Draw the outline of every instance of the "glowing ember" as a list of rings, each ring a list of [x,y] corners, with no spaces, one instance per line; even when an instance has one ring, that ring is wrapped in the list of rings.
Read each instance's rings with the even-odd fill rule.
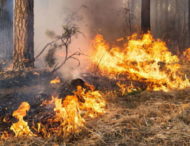
[[[160,90],[167,91],[173,89],[182,89],[190,86],[190,82],[189,81],[184,74],[180,72],[180,67],[179,60],[177,56],[173,55],[169,52],[167,47],[165,43],[160,40],[155,40],[149,32],[141,37],[135,34],[129,37],[127,42],[123,43],[122,47],[116,46],[112,46],[107,43],[101,35],[97,35],[94,41],[93,46],[95,50],[92,55],[91,59],[94,64],[98,66],[102,74],[106,75],[110,77],[115,77],[118,75],[125,75],[127,79],[134,80],[143,81],[148,85],[147,89],[156,91]],[[123,40],[118,41],[124,41]]]
[[[0,139],[4,139],[5,140],[9,138],[10,136],[10,135],[7,131],[3,131],[5,132],[2,132],[2,134],[0,138]]]
[[[123,96],[129,93],[136,92],[139,90],[141,89],[136,88],[131,82],[131,85],[121,84],[123,83],[117,82],[117,86],[118,86],[122,96]]]
[[[27,102],[23,102],[16,111],[13,112],[13,117],[14,117],[18,119],[18,122],[13,124],[10,129],[14,132],[16,137],[25,136],[34,136],[34,135],[31,131],[29,127],[27,122],[25,122],[23,118],[26,116],[26,112],[29,111],[30,107],[30,106]]]
[[[58,77],[54,78],[56,79],[50,81],[50,84],[57,84],[61,83],[61,79]]]

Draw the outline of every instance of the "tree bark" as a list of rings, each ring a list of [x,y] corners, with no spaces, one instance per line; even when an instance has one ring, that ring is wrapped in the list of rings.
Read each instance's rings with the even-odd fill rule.
[[[34,10],[33,12],[34,6],[34,0],[15,0],[14,17],[14,50],[13,69],[16,70],[22,70],[26,68],[30,68],[34,67]]]
[[[150,18],[150,0],[142,0],[141,15],[141,30],[145,33],[151,29]]]

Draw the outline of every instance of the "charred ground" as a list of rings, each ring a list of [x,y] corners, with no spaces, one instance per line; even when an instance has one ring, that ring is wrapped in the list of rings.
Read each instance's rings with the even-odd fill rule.
[[[189,145],[190,131],[190,121],[189,116],[190,112],[190,95],[189,93],[190,89],[166,92],[152,92],[143,90],[122,96],[116,84],[117,80],[111,80],[107,78],[95,75],[89,74],[84,76],[83,80],[94,85],[100,90],[107,102],[106,113],[100,117],[92,120],[89,119],[86,126],[80,133],[72,135],[69,138],[65,139],[58,137],[45,138],[35,137],[13,138],[5,140],[1,140],[1,145],[16,145],[14,144],[41,145],[65,144],[72,145],[160,145]],[[67,82],[62,79],[62,83],[58,85],[49,85],[50,80],[55,78],[55,76],[45,71],[34,71],[21,74],[9,73],[0,74],[2,78],[0,82],[3,87],[0,95],[1,97],[1,118],[1,131],[6,130],[10,132],[9,127],[17,120],[12,116],[12,112],[17,109],[20,103],[27,100],[31,105],[31,109],[28,114],[24,119],[29,122],[29,126],[34,122],[45,122],[50,117],[54,115],[54,113],[51,109],[52,107],[47,108],[47,107],[40,106],[44,100],[51,99],[52,93],[57,94],[62,92],[66,95],[71,94],[74,88],[70,82]],[[186,65],[183,66],[188,76],[190,74],[189,70]],[[9,86],[3,86],[4,83],[9,83]],[[135,83],[139,85],[143,83]],[[3,122],[5,118],[7,122]],[[5,74],[10,77],[5,77]],[[13,82],[8,82],[10,80]]]

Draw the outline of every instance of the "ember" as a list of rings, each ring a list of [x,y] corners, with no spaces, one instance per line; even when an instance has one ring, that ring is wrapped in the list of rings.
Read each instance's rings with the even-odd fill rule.
[[[57,84],[61,83],[61,79],[58,77],[54,78],[56,79],[50,81],[50,84]]]
[[[124,84],[119,82],[117,82],[117,86],[118,86],[122,96],[126,95],[133,92],[138,92],[136,91],[141,90],[139,88],[135,87],[132,83],[129,85]]]

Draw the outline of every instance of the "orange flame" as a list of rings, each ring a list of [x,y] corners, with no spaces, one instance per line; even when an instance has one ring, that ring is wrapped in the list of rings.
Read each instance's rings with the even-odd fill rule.
[[[60,134],[64,134],[64,136],[66,136],[71,133],[78,132],[79,132],[81,126],[82,128],[84,125],[85,120],[81,117],[81,115],[79,107],[79,103],[77,97],[73,96],[67,96],[64,101],[61,99],[55,98],[55,106],[54,110],[56,114],[55,117],[54,122],[57,121],[61,123],[60,125],[59,132]]]
[[[56,79],[50,81],[50,84],[57,84],[61,83],[61,79],[58,77],[54,78]]]
[[[85,110],[85,116],[88,117],[94,118],[101,114],[105,112],[105,109],[106,103],[99,91],[90,91],[86,92],[82,87],[78,86],[76,92],[74,92],[75,96],[79,96],[83,97],[85,102],[80,104],[80,109],[84,112]]]
[[[16,137],[25,136],[34,136],[34,135],[30,129],[27,122],[25,122],[23,118],[26,116],[26,112],[29,111],[30,107],[30,105],[26,102],[22,102],[18,109],[17,110],[13,112],[13,117],[17,118],[18,120],[18,122],[13,124],[12,125],[10,129],[14,132]]]
[[[136,92],[141,89],[137,88],[131,83],[132,84],[128,86],[128,85],[118,82],[117,83],[118,88],[119,86],[119,91],[120,91],[122,96],[123,96],[129,93]]]
[[[95,50],[92,55],[91,59],[94,64],[98,66],[102,74],[109,76],[115,76],[121,74],[132,80],[136,80],[145,82],[148,86],[147,89],[156,91],[159,90],[167,91],[173,89],[183,89],[190,86],[190,82],[189,81],[184,74],[180,72],[180,67],[179,60],[177,56],[173,55],[169,52],[167,47],[165,43],[160,40],[155,40],[149,32],[141,37],[135,34],[128,38],[128,41],[122,44],[122,47],[116,46],[112,46],[104,40],[103,35],[97,35],[94,41],[93,46]]]
[[[77,133],[81,131],[81,130],[85,125],[86,120],[84,119],[88,117],[93,118],[94,118],[104,113],[105,109],[106,103],[99,91],[93,91],[91,90],[86,92],[82,87],[78,86],[76,92],[75,90],[74,95],[70,95],[63,99],[59,99],[58,97],[52,97],[52,100],[49,102],[45,102],[44,106],[48,103],[52,103],[56,106],[54,107],[55,117],[49,121],[52,123],[60,123],[59,127],[55,128],[52,129],[52,133],[56,133],[57,136],[61,136],[66,137],[73,133]],[[51,135],[51,133],[48,134],[48,130],[45,129],[45,130],[41,128],[40,132],[42,129],[44,134],[45,132],[45,135]],[[79,99],[83,98],[84,102],[81,102]],[[39,130],[41,126],[40,124],[39,128]]]
[[[183,53],[183,57],[185,58],[182,58],[186,60],[184,61],[190,61],[190,48],[186,49]]]

